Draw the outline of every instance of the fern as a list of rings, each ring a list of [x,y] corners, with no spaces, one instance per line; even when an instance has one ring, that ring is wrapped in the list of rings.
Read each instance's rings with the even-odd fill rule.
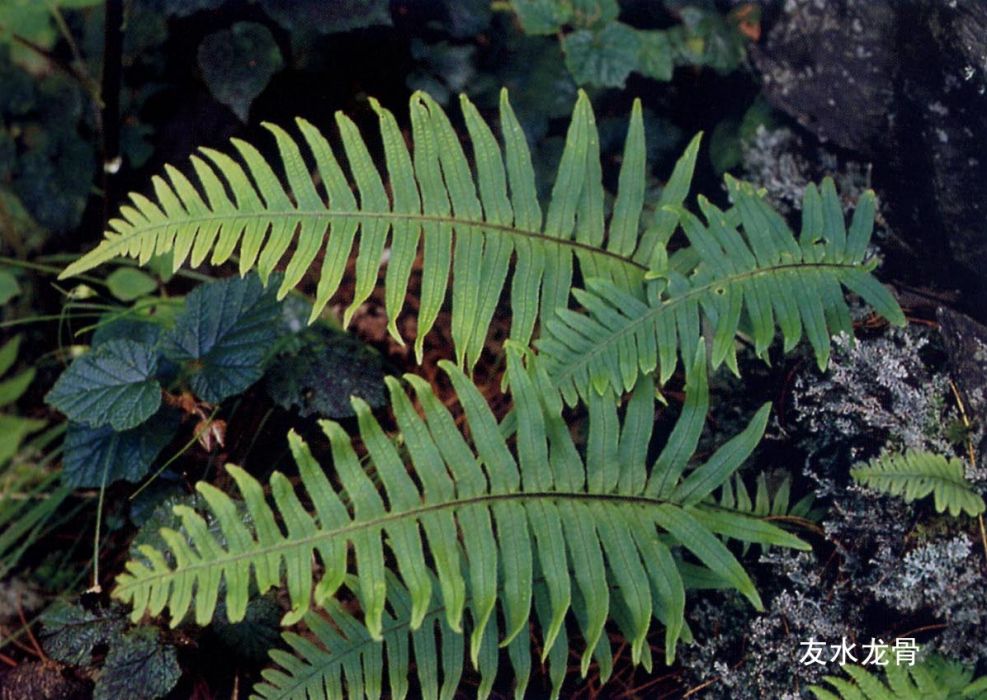
[[[901,495],[908,503],[933,493],[936,511],[943,514],[947,509],[954,518],[964,511],[972,517],[984,513],[985,505],[982,496],[975,491],[965,477],[963,462],[955,457],[947,458],[941,455],[925,452],[909,451],[902,454],[887,454],[868,463],[860,463],[851,470],[852,477],[859,483],[889,495]]]
[[[915,666],[905,666],[892,663],[885,667],[886,678],[885,683],[872,673],[859,666],[849,665],[842,667],[850,679],[828,676],[824,679],[836,692],[817,686],[809,686],[817,700],[920,700],[987,700],[987,676],[972,682],[973,672],[961,664],[949,661],[937,656],[931,656]]]
[[[420,361],[424,338],[434,324],[452,278],[451,330],[458,362],[469,369],[477,361],[514,257],[514,272],[510,285],[513,340],[528,345],[539,318],[550,334],[541,344],[568,401],[592,388],[631,389],[640,369],[647,373],[659,366],[662,382],[674,371],[677,353],[690,360],[700,339],[701,315],[714,324],[713,364],[734,363],[732,342],[746,309],[759,354],[769,346],[777,318],[788,350],[805,331],[823,365],[829,353],[829,334],[851,328],[840,284],[860,294],[892,322],[904,322],[900,310],[863,261],[873,221],[874,195],[863,198],[847,235],[832,183],[824,183],[822,196],[809,187],[802,238],[797,244],[781,218],[745,185],[729,180],[737,205],[726,214],[700,199],[711,225],[708,230],[683,209],[700,143],[697,135],[676,166],[660,198],[656,217],[644,226],[645,136],[640,101],[633,105],[612,217],[606,222],[597,128],[588,97],[580,92],[545,215],[537,199],[530,151],[504,92],[499,106],[503,151],[492,130],[465,96],[460,99],[476,172],[443,110],[420,91],[409,104],[413,149],[409,152],[393,115],[374,101],[386,160],[386,178],[382,178],[357,127],[342,113],[335,116],[350,178],[324,136],[305,120],[296,120],[308,153],[281,127],[265,125],[274,136],[280,161],[273,168],[250,143],[232,141],[243,163],[210,148],[191,159],[200,187],[172,166],[153,180],[156,201],[134,193],[97,248],[64,270],[62,277],[78,274],[123,254],[145,263],[154,255],[172,251],[174,265],[227,262],[238,249],[240,274],[256,268],[264,281],[286,259],[280,297],[300,283],[322,250],[313,319],[337,292],[355,242],[359,241],[353,298],[344,315],[345,324],[375,288],[385,249],[391,247],[384,283],[389,332],[402,343],[395,321],[403,307],[412,265],[421,249],[422,277],[415,350]],[[576,271],[591,283],[575,297],[592,313],[589,319],[567,309]],[[670,256],[665,248],[681,219],[691,245]],[[310,157],[327,191],[320,195],[305,160]],[[746,241],[735,233],[734,219],[743,223]],[[645,273],[661,279],[644,288]],[[288,189],[273,169],[283,169]]]
[[[586,289],[573,291],[577,301],[589,311],[589,317],[566,309],[548,322],[538,346],[547,354],[550,373],[570,401],[590,390],[625,389],[632,387],[639,373],[657,372],[661,384],[675,371],[679,356],[691,359],[705,323],[711,325],[711,361],[714,368],[726,362],[736,374],[735,335],[742,329],[752,338],[756,353],[763,357],[779,329],[787,352],[805,335],[813,347],[820,369],[828,364],[831,334],[852,333],[852,325],[842,286],[854,291],[892,323],[903,326],[905,319],[893,296],[870,274],[875,262],[864,260],[873,225],[876,199],[870,191],[860,199],[848,231],[832,179],[824,179],[821,192],[812,184],[804,192],[802,231],[798,241],[782,218],[747,184],[725,177],[735,207],[726,213],[701,196],[698,201],[707,223],[679,207],[671,207],[691,245],[687,259],[695,262],[695,267],[658,255],[647,276],[654,279],[643,296],[637,296],[605,279],[588,279]]]
[[[269,481],[276,509],[266,501],[262,485],[238,466],[227,467],[251,517],[244,524],[232,498],[205,482],[196,486],[223,533],[223,542],[210,532],[203,517],[187,507],[175,507],[186,534],[163,528],[167,553],[145,545],[118,578],[114,596],[132,605],[134,618],[168,609],[176,626],[194,605],[196,622],[208,624],[224,587],[230,621],[242,618],[253,578],[261,592],[279,584],[283,568],[292,607],[283,623],[296,623],[310,610],[310,599],[324,606],[347,578],[347,546],[352,546],[366,628],[373,639],[382,639],[387,598],[385,548],[396,563],[396,574],[411,595],[411,629],[419,629],[437,589],[449,628],[461,632],[468,589],[471,593],[471,660],[476,661],[499,599],[505,623],[502,645],[528,628],[534,575],[544,576],[550,613],[544,626],[545,649],[551,649],[571,608],[587,643],[582,669],[585,674],[608,617],[615,616],[630,641],[634,661],[640,661],[653,613],[666,623],[666,657],[671,661],[684,624],[684,587],[668,545],[683,548],[760,608],[760,599],[747,573],[715,534],[726,534],[743,541],[807,548],[799,539],[769,523],[702,503],[754,449],[766,425],[769,405],[763,406],[747,428],[692,471],[685,470],[704,423],[705,356],[699,351],[681,420],[649,473],[645,461],[653,425],[653,386],[643,380],[632,394],[621,424],[613,401],[592,401],[585,459],[580,456],[562,417],[562,405],[543,370],[523,367],[521,352],[512,345],[508,352],[508,376],[519,422],[514,456],[481,394],[452,363],[441,363],[461,401],[474,448],[470,448],[449,413],[419,376],[405,375],[425,413],[422,420],[396,379],[388,379],[392,406],[417,486],[401,457],[364,402],[354,398],[361,439],[383,487],[380,494],[359,464],[350,439],[336,423],[324,421],[341,487],[334,488],[297,435],[289,437],[302,482],[297,491],[279,471]],[[323,572],[313,587],[313,555],[321,561]]]
[[[388,610],[384,612],[383,642],[372,639],[360,621],[335,600],[328,601],[322,615],[312,612],[306,614],[304,622],[312,636],[307,637],[291,632],[284,633],[283,639],[293,653],[276,649],[271,651],[271,658],[278,666],[262,671],[263,681],[254,687],[252,697],[268,700],[307,700],[324,697],[380,697],[384,675],[384,653],[387,657],[387,697],[402,698],[408,696],[411,660],[413,655],[418,681],[417,698],[454,698],[465,666],[465,637],[448,626],[441,603],[434,597],[420,627],[411,629],[411,601],[409,592],[388,572]],[[485,629],[485,640],[475,665],[480,679],[477,697],[488,697],[501,663],[497,646],[497,618],[493,616]],[[515,676],[515,697],[524,698],[531,671],[531,636],[522,632],[509,643],[507,651]],[[569,650],[566,630],[563,626],[551,649],[543,654],[552,688],[551,698],[559,697],[567,669]],[[610,646],[602,637],[595,654],[602,683],[609,678],[612,662]],[[549,604],[547,590],[542,581],[536,581],[532,592],[534,607],[548,621]],[[642,662],[650,670],[650,655],[647,646]],[[350,579],[348,587],[358,589],[358,584]]]
[[[769,486],[766,474],[762,471],[757,478],[753,497],[740,475],[736,474],[722,484],[718,499],[711,496],[710,500],[723,508],[783,523],[793,523],[810,524],[819,520],[822,515],[821,511],[813,508],[815,498],[811,492],[795,503],[790,503],[791,479],[787,474],[774,489]],[[745,555],[749,547],[749,543],[745,543],[743,550]]]
[[[232,141],[244,164],[210,148],[191,158],[201,191],[174,167],[165,167],[169,179],[153,178],[156,201],[135,193],[98,247],[65,269],[61,277],[76,275],[122,254],[147,262],[152,255],[173,251],[176,270],[188,258],[192,266],[227,261],[238,247],[240,274],[257,268],[265,282],[293,244],[278,295],[283,296],[299,283],[322,249],[324,256],[312,317],[317,316],[337,290],[355,241],[359,238],[354,297],[343,317],[346,322],[374,289],[386,246],[391,246],[384,285],[390,333],[401,341],[395,321],[403,306],[411,268],[421,247],[423,258],[416,350],[420,358],[423,339],[435,322],[452,275],[452,333],[459,360],[470,367],[475,363],[503,288],[513,253],[518,259],[511,290],[513,316],[512,337],[526,345],[537,320],[568,304],[575,256],[583,272],[603,276],[628,286],[641,279],[658,230],[639,236],[645,187],[644,130],[640,101],[633,106],[619,194],[606,243],[598,134],[588,97],[579,93],[550,203],[544,215],[537,199],[530,151],[504,91],[499,107],[504,152],[472,103],[462,95],[461,105],[476,167],[474,178],[465,152],[444,111],[427,95],[418,91],[410,101],[413,153],[409,153],[394,116],[375,101],[370,101],[379,118],[391,197],[357,127],[341,112],[335,118],[352,177],[348,179],[326,138],[307,121],[296,120],[308,151],[305,155],[285,130],[270,124],[291,194],[255,147],[239,140]],[[686,193],[699,144],[695,139],[675,174]],[[320,196],[304,158],[312,158],[329,198]],[[676,223],[661,216],[659,229]]]

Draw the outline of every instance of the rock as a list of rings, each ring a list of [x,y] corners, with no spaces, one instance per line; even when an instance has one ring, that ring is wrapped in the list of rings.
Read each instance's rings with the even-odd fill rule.
[[[874,162],[873,184],[885,201],[888,221],[910,259],[892,267],[912,284],[933,283],[942,288],[962,288],[965,312],[987,321],[987,197],[987,4],[981,0],[912,0],[786,0],[766,7],[764,40],[750,50],[753,63],[763,76],[764,92],[773,105],[789,114],[821,140],[859,153]]]
[[[987,470],[987,407],[987,327],[964,315],[941,306],[937,312],[941,334],[948,357],[950,374],[963,401],[966,412],[974,427],[974,440],[979,442],[977,452],[980,472]]]

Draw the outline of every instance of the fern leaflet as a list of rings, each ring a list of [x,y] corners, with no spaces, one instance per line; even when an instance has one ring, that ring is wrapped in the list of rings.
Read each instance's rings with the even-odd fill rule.
[[[943,514],[947,509],[954,518],[964,511],[971,516],[976,516],[986,511],[983,497],[975,491],[965,477],[963,462],[955,457],[948,457],[928,452],[908,451],[902,454],[887,454],[868,463],[861,463],[851,470],[852,477],[859,483],[889,495],[901,495],[908,503],[933,494],[936,511]]]
[[[885,667],[886,683],[861,666],[849,665],[842,667],[850,679],[826,675],[825,680],[836,692],[817,686],[810,686],[810,690],[817,700],[922,700],[987,700],[987,676],[972,682],[973,672],[960,663],[949,661],[937,656],[931,656],[917,665],[908,666],[891,663]]]

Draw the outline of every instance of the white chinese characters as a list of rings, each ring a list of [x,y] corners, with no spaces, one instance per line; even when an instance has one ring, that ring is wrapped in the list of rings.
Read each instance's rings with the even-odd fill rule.
[[[811,638],[810,640],[800,642],[800,646],[804,648],[799,663],[803,665],[817,665],[824,666],[828,663],[834,663],[840,666],[858,663],[864,665],[887,666],[893,660],[896,665],[915,666],[918,648],[914,638],[896,638],[892,646],[880,639],[873,638],[860,645],[844,636],[838,643],[828,643]]]

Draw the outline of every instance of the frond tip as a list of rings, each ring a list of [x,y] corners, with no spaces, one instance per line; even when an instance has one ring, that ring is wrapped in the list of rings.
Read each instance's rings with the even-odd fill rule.
[[[679,205],[664,206],[678,223],[690,245],[671,258],[660,258],[647,275],[652,280],[641,293],[620,287],[609,280],[588,278],[585,289],[574,289],[574,296],[589,314],[563,309],[546,323],[542,338],[536,343],[547,355],[551,375],[570,403],[591,391],[630,390],[640,373],[656,373],[662,384],[673,374],[681,358],[686,367],[704,333],[711,344],[711,361],[714,369],[724,362],[737,373],[736,336],[741,331],[752,340],[756,354],[763,358],[779,330],[786,353],[806,336],[822,369],[829,361],[831,335],[854,332],[843,288],[855,293],[893,324],[904,325],[904,316],[893,296],[872,274],[874,263],[865,257],[874,222],[875,200],[872,191],[861,196],[848,229],[832,179],[825,179],[820,190],[811,184],[804,193],[802,231],[798,240],[783,219],[749,184],[725,178],[735,207],[725,212],[700,195],[698,199],[705,222]]]
[[[901,454],[887,454],[868,463],[860,463],[851,470],[851,475],[858,483],[889,495],[902,496],[908,503],[933,493],[936,510],[940,513],[947,511],[956,518],[962,511],[974,517],[985,512],[985,501],[966,479],[963,462],[955,457],[947,457],[930,452],[908,451]]]

